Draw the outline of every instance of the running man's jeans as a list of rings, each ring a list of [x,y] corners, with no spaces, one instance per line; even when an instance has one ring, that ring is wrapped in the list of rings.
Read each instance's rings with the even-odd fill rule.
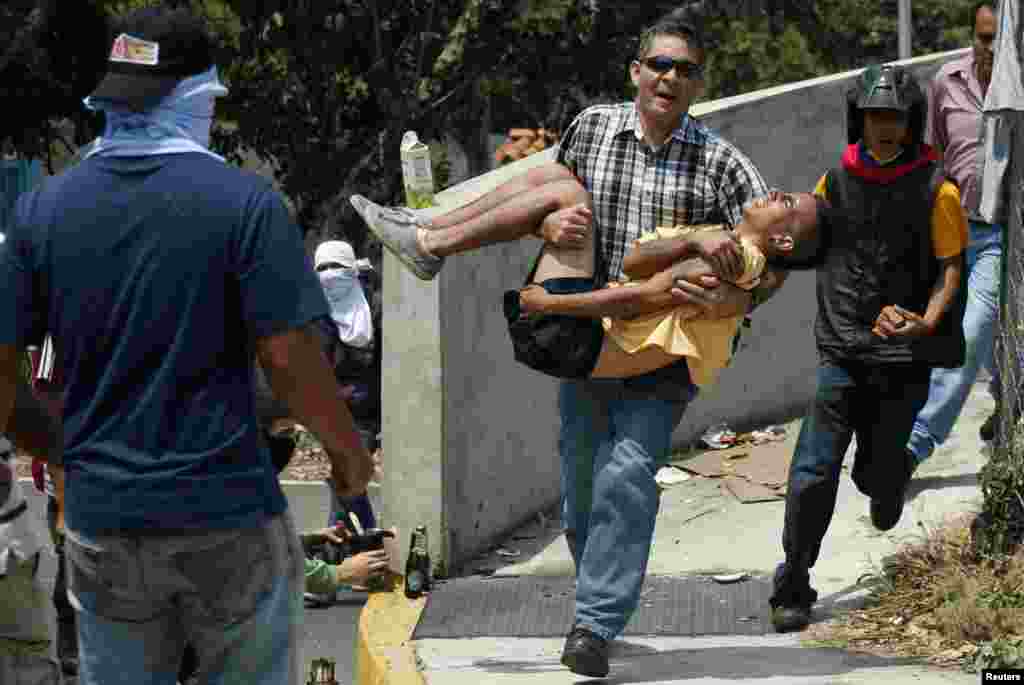
[[[609,640],[621,633],[636,608],[645,574],[659,502],[659,492],[653,476],[670,454],[672,433],[697,390],[691,384],[669,397],[657,397],[656,388],[644,389],[642,385],[671,382],[653,375],[625,380],[613,379],[562,381],[559,396],[561,427],[559,446],[562,463],[562,518],[576,567],[577,580],[575,624]]]
[[[905,447],[915,416],[925,401],[929,388],[930,367],[907,364],[823,363],[817,370],[816,391],[807,415],[803,421],[789,470],[782,544],[787,558],[776,570],[772,606],[810,606],[817,598],[809,583],[809,571],[816,563],[822,542],[834,513],[843,461],[854,433],[858,442],[851,477],[860,492],[871,497],[897,496],[902,493],[910,476],[910,466]]]

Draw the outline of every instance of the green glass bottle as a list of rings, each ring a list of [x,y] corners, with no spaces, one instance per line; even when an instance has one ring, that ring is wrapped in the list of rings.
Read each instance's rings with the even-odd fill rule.
[[[431,584],[429,550],[426,526],[420,525],[415,528],[411,537],[410,548],[405,567],[405,595],[411,599],[417,598],[430,591]]]
[[[322,658],[324,659],[314,659],[311,664],[311,669],[309,679],[306,685],[339,685],[335,677],[335,667],[336,663],[334,659]]]

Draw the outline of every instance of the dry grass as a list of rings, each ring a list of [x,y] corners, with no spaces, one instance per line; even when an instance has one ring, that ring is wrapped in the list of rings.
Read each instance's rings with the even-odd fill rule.
[[[905,546],[884,561],[881,568],[873,575],[874,591],[867,606],[831,622],[816,625],[809,636],[814,640],[858,650],[896,655],[921,657],[940,665],[967,664],[986,642],[1014,639],[1024,634],[1024,550],[1000,559],[979,558],[972,548],[970,527],[973,517],[965,515],[950,521],[941,528],[926,532],[923,539]]]

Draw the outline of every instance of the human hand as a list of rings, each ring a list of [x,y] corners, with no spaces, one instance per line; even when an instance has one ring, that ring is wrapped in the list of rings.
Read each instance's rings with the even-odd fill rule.
[[[338,579],[341,583],[364,588],[370,580],[382,576],[387,572],[389,565],[389,556],[386,550],[374,550],[361,553],[344,559],[338,567]]]
[[[738,238],[730,231],[706,231],[695,234],[692,238],[699,254],[715,271],[718,276],[727,281],[735,281],[743,274],[744,262]]]
[[[531,284],[521,289],[519,294],[520,300],[520,308],[521,312],[526,314],[542,312],[544,310],[549,295],[543,287],[535,284]]]
[[[338,545],[341,545],[351,538],[352,534],[343,524],[338,526],[325,528],[303,535],[304,538],[314,545],[319,545],[328,542]]]
[[[748,311],[751,300],[751,293],[727,282],[719,281],[715,276],[706,276],[699,279],[700,285],[684,280],[676,281],[676,287],[669,292],[677,303],[695,305],[702,309],[704,318],[717,319],[741,315]]]
[[[912,338],[928,336],[933,332],[933,327],[921,316],[898,305],[890,305],[883,308],[878,316],[871,332],[884,340],[890,337],[903,338]]]
[[[570,249],[582,249],[592,229],[592,211],[584,204],[580,203],[551,213],[543,220],[539,229],[540,237],[549,244]]]

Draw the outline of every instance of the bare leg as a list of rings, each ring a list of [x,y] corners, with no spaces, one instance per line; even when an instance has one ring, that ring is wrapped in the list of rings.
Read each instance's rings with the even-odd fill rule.
[[[551,163],[531,169],[513,178],[470,203],[445,214],[431,219],[426,228],[432,230],[444,228],[468,222],[505,203],[512,198],[549,183],[560,181],[575,181],[575,175],[561,164]]]
[[[535,233],[543,221],[550,213],[583,202],[589,202],[589,196],[576,179],[553,181],[511,196],[507,201],[480,214],[469,220],[443,228],[421,232],[422,246],[430,253],[441,258],[492,244],[514,241]]]
[[[488,199],[476,205],[474,210],[448,215],[446,222],[459,214],[473,218],[435,230],[426,230],[420,216],[404,208],[382,207],[360,195],[350,196],[350,203],[385,248],[393,254],[421,280],[432,280],[441,271],[445,257],[486,245],[516,240],[535,233],[549,213],[583,202],[590,203],[589,195],[573,175],[558,165],[547,165],[539,170],[533,170],[485,195]],[[500,204],[495,204],[501,197],[506,199]]]

